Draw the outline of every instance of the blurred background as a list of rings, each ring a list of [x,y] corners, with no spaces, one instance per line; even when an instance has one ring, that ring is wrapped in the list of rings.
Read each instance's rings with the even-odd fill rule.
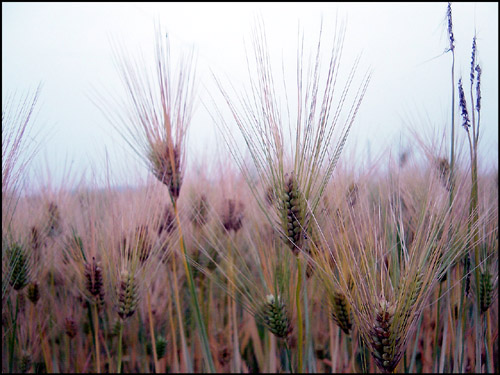
[[[50,178],[52,184],[68,183],[68,175],[80,177],[96,176],[102,181],[108,172],[113,174],[112,185],[121,186],[135,184],[134,176],[147,176],[147,170],[93,102],[98,94],[109,93],[119,98],[124,94],[113,58],[112,46],[120,44],[133,54],[141,55],[153,65],[155,26],[159,24],[170,39],[172,61],[193,50],[196,64],[196,105],[188,139],[189,163],[194,168],[214,158],[229,157],[221,151],[223,143],[210,112],[212,106],[226,108],[213,77],[216,77],[240,93],[248,79],[247,56],[252,56],[252,31],[258,21],[264,23],[269,47],[278,78],[284,68],[287,85],[294,86],[299,35],[305,34],[305,52],[314,54],[322,19],[326,50],[336,25],[343,23],[346,29],[341,67],[348,73],[356,57],[361,56],[353,92],[366,71],[372,71],[372,80],[355,121],[343,158],[351,157],[353,166],[375,159],[381,152],[397,157],[416,148],[415,138],[408,134],[408,128],[421,132],[426,137],[449,137],[451,110],[451,53],[445,53],[448,47],[446,3],[106,3],[14,3],[2,2],[2,97],[14,92],[21,95],[42,86],[33,127],[36,137],[30,140],[40,148],[28,171],[32,185]],[[469,89],[469,75],[472,38],[477,34],[477,60],[482,69],[482,94],[480,167],[498,169],[498,3],[452,3],[456,50],[455,81],[462,75],[466,94]],[[467,140],[457,108],[455,124],[458,142]],[[445,140],[441,156],[449,156],[449,141]]]

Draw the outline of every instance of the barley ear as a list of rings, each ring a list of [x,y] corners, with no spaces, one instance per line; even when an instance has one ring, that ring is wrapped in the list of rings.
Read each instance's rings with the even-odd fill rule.
[[[24,350],[19,360],[19,372],[22,373],[28,373],[31,367],[32,363],[32,357],[29,352],[25,351]]]
[[[23,246],[15,242],[7,251],[8,252],[9,268],[9,282],[12,287],[16,290],[21,290],[29,283],[30,265],[28,254]]]
[[[40,297],[39,287],[37,282],[33,282],[28,285],[27,292],[28,299],[35,305],[36,305]]]
[[[292,173],[285,182],[282,203],[283,201],[282,213],[284,217],[285,228],[285,232],[287,235],[287,244],[295,255],[297,255],[302,244],[304,219],[303,216],[303,210],[304,206],[301,194],[300,193],[297,180]]]
[[[382,298],[379,303],[379,307],[377,308],[373,325],[369,338],[372,350],[371,353],[378,367],[382,370],[387,373],[393,372],[399,361],[402,353],[398,350],[397,346],[400,340],[393,331],[394,306]]]
[[[262,309],[262,314],[264,318],[264,323],[273,334],[280,338],[286,339],[292,331],[292,327],[287,314],[286,306],[281,300],[279,296],[277,298],[272,295],[268,295],[265,303]]]
[[[73,339],[77,334],[77,325],[74,319],[70,318],[66,318],[65,321],[65,332],[67,336],[71,339]]]
[[[167,344],[167,340],[162,336],[158,336],[156,339],[156,350],[158,359],[160,359],[164,357],[166,353]]]
[[[480,274],[480,289],[479,287],[480,294],[480,305],[481,313],[486,312],[492,304],[493,286],[491,278],[491,274],[487,271]]]
[[[227,199],[222,216],[222,223],[225,229],[228,231],[232,230],[236,232],[242,227],[243,213],[244,208],[243,204],[239,201],[236,202],[232,199]]]
[[[153,143],[148,157],[151,164],[151,168],[153,173],[158,180],[168,187],[170,193],[175,202],[178,199],[182,183],[182,178],[180,165],[181,163],[181,157],[179,145],[174,146],[167,141],[160,140],[156,143]]]
[[[122,270],[120,277],[120,282],[118,288],[118,315],[124,320],[131,316],[135,313],[137,306],[138,300],[137,285],[136,280],[133,273],[128,272],[127,270]]]
[[[351,309],[349,303],[343,293],[338,292],[334,292],[331,303],[332,307],[331,317],[342,330],[345,334],[349,335],[352,328],[352,322]]]
[[[99,263],[95,261],[95,257],[92,257],[92,261],[86,263],[84,269],[85,283],[86,288],[89,293],[91,297],[97,305],[100,310],[104,306],[104,286],[103,281],[102,270]]]

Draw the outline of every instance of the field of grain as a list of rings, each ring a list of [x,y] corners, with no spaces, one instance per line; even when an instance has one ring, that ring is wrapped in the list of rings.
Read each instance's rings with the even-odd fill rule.
[[[332,46],[318,43],[315,51],[297,51],[297,81],[290,83],[290,98],[277,97],[279,81],[272,76],[263,25],[257,24],[252,39],[254,69],[247,93],[236,92],[215,77],[224,105],[209,109],[221,137],[221,158],[196,165],[187,163],[188,133],[196,92],[193,56],[172,63],[170,45],[159,30],[155,41],[157,65],[148,70],[118,47],[115,61],[124,86],[122,98],[92,98],[112,126],[120,132],[151,174],[132,189],[113,186],[113,169],[105,188],[88,180],[69,188],[48,186],[34,191],[23,186],[35,149],[28,140],[37,135],[31,116],[44,90],[4,98],[2,116],[2,372],[40,373],[229,372],[296,372],[315,373],[390,372],[411,373],[450,372],[494,373],[500,370],[498,362],[498,171],[482,167],[478,157],[481,124],[481,67],[474,57],[481,44],[473,37],[469,76],[462,78],[455,74],[452,10],[448,4],[447,21],[450,61],[450,94],[453,98],[450,122],[436,131],[439,136],[429,141],[419,128],[411,129],[412,153],[395,156],[387,152],[355,169],[343,151],[373,74],[362,71],[355,60],[347,77],[337,77],[344,29],[340,28]],[[282,102],[293,103],[290,112],[283,111]]]

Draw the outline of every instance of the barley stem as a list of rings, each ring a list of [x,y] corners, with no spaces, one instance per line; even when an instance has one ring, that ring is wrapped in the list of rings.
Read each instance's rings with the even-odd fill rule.
[[[284,346],[285,344],[285,349],[287,356],[289,372],[292,373],[293,373],[292,363],[291,352],[288,344],[286,340],[285,339]]]
[[[67,369],[66,373],[67,371],[69,373],[71,368],[70,349],[70,340],[69,336],[65,335],[65,340],[66,346],[65,344],[66,352]],[[76,363],[75,366],[76,368]]]
[[[463,280],[461,288],[460,301],[459,317],[461,324],[461,329],[460,327],[461,334],[461,338],[459,347],[461,347],[461,351],[459,359],[459,371],[462,371],[464,363],[465,347],[463,341],[464,333],[466,329],[466,311],[465,311],[467,303],[466,297],[465,293],[466,293],[466,285],[467,270],[464,266],[464,274],[462,280]],[[457,274],[459,272],[457,266]]]
[[[121,373],[122,369],[121,367],[122,365],[122,344],[123,326],[123,322],[121,318],[119,321],[119,329],[118,348],[118,356],[117,369],[117,373]]]
[[[331,368],[331,373],[335,373],[336,371],[337,358],[338,358],[337,354],[338,340],[338,335],[336,335],[334,331],[334,327],[332,322],[331,319],[328,319],[330,338],[330,346]]]
[[[13,321],[13,327],[11,335],[9,339],[9,373],[13,373],[14,352],[14,348],[16,340],[17,322],[18,313],[19,309],[19,296],[17,292],[16,295],[16,300],[15,315]],[[9,309],[11,313],[11,318],[12,316],[12,312],[10,298],[8,301]]]
[[[488,309],[485,313],[485,331],[486,341],[485,346],[486,352],[487,368],[487,372],[492,374],[493,370],[493,344],[491,334],[491,326],[490,313],[490,309]]]
[[[439,365],[439,370],[438,370],[441,374],[444,370],[445,361],[446,353],[446,349],[448,337],[448,327],[450,319],[449,320],[449,315],[451,315],[451,308],[449,305],[449,300],[451,299],[447,298],[446,297],[448,309],[448,314],[446,314],[447,319],[445,321],[443,337],[443,340],[441,345],[441,349]],[[448,293],[447,296],[448,297]]]
[[[45,337],[44,333],[38,321],[37,326],[38,324],[38,329],[41,341],[41,347],[46,367],[47,373],[52,373],[53,371],[52,362],[50,359],[50,352],[49,354],[50,349],[48,348],[48,344]]]
[[[153,318],[151,307],[151,300],[150,292],[148,289],[147,296],[147,304],[149,320],[150,336],[151,334],[152,349],[155,368],[155,373],[158,373],[159,367],[158,358],[156,350],[156,343],[154,331]]]
[[[276,361],[276,337],[275,335],[270,333],[269,335],[268,333],[269,343],[269,367],[268,371],[271,373],[275,373],[277,372]]]
[[[417,351],[418,345],[418,341],[420,333],[420,329],[423,318],[422,314],[419,319],[418,324],[416,331],[416,334],[414,346],[410,362],[410,366],[408,370],[409,373],[413,373],[414,371],[415,364]]]
[[[442,284],[440,281],[439,286],[439,287],[436,311],[436,326],[434,342],[433,351],[433,363],[437,363],[436,362],[438,347],[438,343],[440,328],[440,323],[439,325],[440,319],[441,300],[442,290]],[[447,273],[447,280],[450,276],[448,270]]]
[[[302,271],[301,256],[297,257],[298,271],[298,278],[296,292],[297,321],[298,331],[298,363],[297,372],[302,373],[303,371],[303,338],[302,313],[301,304],[300,293],[302,286]]]
[[[231,318],[233,323],[233,356],[234,364],[233,362],[235,372],[241,372],[240,354],[239,349],[238,330],[236,310],[236,304],[235,300],[231,298],[229,301],[230,305]],[[227,243],[228,248],[230,263],[230,274],[231,286],[230,284],[231,295],[235,296],[234,267],[234,262],[231,244],[229,237]]]
[[[95,332],[94,330],[95,335],[95,339],[96,357],[96,369],[97,373],[100,373],[100,351],[99,346],[98,329],[99,331],[98,324],[99,324],[98,317],[98,309],[97,302],[98,304],[97,300],[93,305],[94,309],[94,318]]]
[[[194,285],[191,268],[187,260],[186,250],[183,238],[180,219],[178,209],[177,201],[174,201],[173,205],[178,227],[179,235],[179,239],[182,255],[182,260],[188,280],[188,284],[193,305],[194,305],[198,327],[200,331],[202,346],[204,353],[205,362],[211,373],[215,373],[215,369],[208,339],[206,328],[203,320],[201,314],[197,297],[197,294]]]
[[[180,307],[181,304],[179,294],[179,289],[177,281],[176,258],[175,254],[173,255],[172,264],[173,281],[174,289],[174,299],[175,297],[176,310],[178,321],[182,348],[184,364],[184,371],[190,372],[188,369],[190,368],[189,355],[187,348],[184,330],[182,315]],[[172,333],[175,334],[175,331]]]
[[[455,125],[454,127],[455,109],[455,96],[454,92],[455,84],[454,75],[455,59],[454,50],[452,50],[452,66],[451,70],[452,80],[452,104],[451,109],[452,107],[451,114],[451,135],[450,168],[450,194],[449,203],[451,208],[454,196],[454,185],[455,187],[454,178],[454,174],[455,154],[454,149],[455,143],[454,138],[454,131]]]
[[[179,372],[179,366],[177,352],[177,340],[176,333],[173,316],[172,309],[172,301],[170,300],[168,304],[169,323],[170,323],[172,338],[173,343],[172,358],[173,368],[173,372]]]

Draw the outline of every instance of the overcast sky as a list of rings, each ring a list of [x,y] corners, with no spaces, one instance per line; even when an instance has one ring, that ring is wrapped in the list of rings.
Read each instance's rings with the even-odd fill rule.
[[[171,39],[171,53],[173,60],[182,53],[194,49],[196,57],[199,104],[192,121],[189,144],[193,156],[219,149],[214,137],[215,126],[203,103],[207,103],[208,93],[215,89],[211,71],[218,77],[228,79],[237,87],[247,76],[245,48],[249,48],[255,20],[260,16],[266,28],[268,43],[273,54],[284,60],[284,66],[294,73],[298,26],[312,41],[316,38],[322,17],[326,29],[331,31],[336,18],[346,22],[346,33],[342,65],[346,69],[361,52],[362,57],[358,72],[360,77],[368,70],[372,70],[372,80],[357,118],[349,141],[362,155],[399,142],[405,124],[411,123],[416,128],[434,128],[449,134],[451,95],[451,54],[443,53],[448,45],[446,30],[446,3],[150,3],[8,3],[2,2],[2,96],[15,90],[25,92],[43,83],[35,126],[48,134],[34,165],[46,164],[54,176],[60,175],[66,161],[77,174],[87,168],[102,172],[102,161],[107,152],[112,170],[131,169],[135,159],[119,146],[124,144],[89,98],[102,89],[120,93],[118,74],[111,52],[111,39],[123,43],[132,51],[150,51],[154,45],[155,22],[160,23]],[[498,149],[498,3],[452,3],[456,53],[456,77],[463,76],[468,90],[472,36],[477,33],[478,61],[482,68],[482,141],[480,149],[486,164],[497,167]],[[411,147],[412,140],[407,138],[402,141],[402,148]],[[457,119],[457,135],[463,138],[464,134]],[[312,43],[305,49],[314,52]],[[273,62],[281,69],[281,61]]]

